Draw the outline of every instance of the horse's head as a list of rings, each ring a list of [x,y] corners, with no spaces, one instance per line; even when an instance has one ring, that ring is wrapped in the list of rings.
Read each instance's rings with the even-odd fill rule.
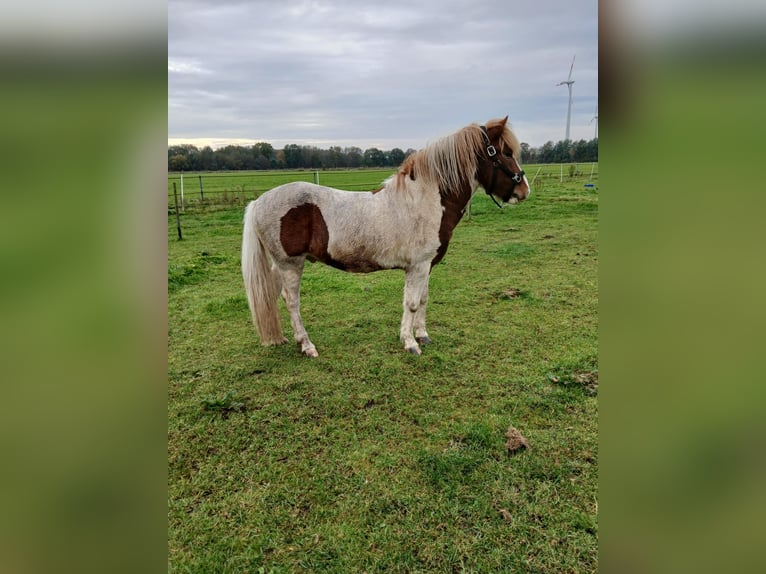
[[[477,160],[477,180],[496,204],[500,207],[495,197],[505,203],[517,203],[527,198],[531,191],[526,176],[520,165],[521,146],[512,131],[506,126],[508,117],[498,120],[490,120],[486,125],[480,127],[482,142]]]

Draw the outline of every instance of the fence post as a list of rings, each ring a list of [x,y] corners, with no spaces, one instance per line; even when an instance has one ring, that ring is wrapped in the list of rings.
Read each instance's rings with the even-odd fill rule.
[[[198,176],[199,180],[199,185],[200,191],[201,201],[204,201],[204,197],[203,188],[202,179],[201,175]]]
[[[530,184],[530,188],[534,183],[536,178],[542,168],[542,166],[540,166],[537,171],[534,177],[533,178],[532,182]]]
[[[563,163],[561,163],[560,166],[560,183],[563,183]]]
[[[314,173],[314,183],[318,185],[319,183],[319,174],[318,170],[315,170]]]
[[[596,162],[592,163],[592,167],[589,179],[591,179],[593,178],[593,174],[595,167],[595,163]]]
[[[175,207],[175,212],[177,223],[178,240],[182,240],[182,234],[180,220],[178,201],[177,193],[176,188],[176,184],[177,183],[173,182],[173,191]]]

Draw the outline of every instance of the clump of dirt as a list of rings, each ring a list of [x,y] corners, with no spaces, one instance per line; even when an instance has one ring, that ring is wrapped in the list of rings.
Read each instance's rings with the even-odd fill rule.
[[[505,446],[508,453],[510,455],[517,453],[518,451],[530,448],[528,441],[517,429],[512,426],[511,425],[506,433],[507,441]]]
[[[598,393],[598,370],[577,370],[566,376],[555,376],[549,373],[548,377],[551,382],[565,386],[574,385],[580,386],[589,396],[596,396]]]
[[[507,288],[495,294],[496,298],[506,300],[513,299],[526,296],[526,292],[522,291],[521,289],[515,288]]]

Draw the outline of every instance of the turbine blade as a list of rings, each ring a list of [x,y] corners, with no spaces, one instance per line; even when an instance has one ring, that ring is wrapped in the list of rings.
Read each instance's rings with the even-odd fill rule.
[[[571,81],[571,78],[574,64],[576,56],[576,53],[574,57],[573,55],[573,60],[571,65],[569,74],[568,81]]]

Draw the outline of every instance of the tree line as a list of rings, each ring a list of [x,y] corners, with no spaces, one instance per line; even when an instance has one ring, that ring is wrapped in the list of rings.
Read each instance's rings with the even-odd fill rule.
[[[289,144],[282,149],[275,149],[270,143],[260,142],[248,146],[230,145],[216,149],[206,146],[200,149],[190,144],[168,146],[168,171],[225,171],[281,169],[317,169],[373,167],[395,167],[400,165],[408,155],[417,151],[411,148],[405,151],[398,148],[383,150],[374,147],[363,150],[357,147],[343,147],[335,146],[325,149],[305,145]],[[530,164],[539,163],[598,162],[598,138],[590,140],[547,142],[538,148],[532,147],[527,143],[521,143],[522,153],[522,162]]]

